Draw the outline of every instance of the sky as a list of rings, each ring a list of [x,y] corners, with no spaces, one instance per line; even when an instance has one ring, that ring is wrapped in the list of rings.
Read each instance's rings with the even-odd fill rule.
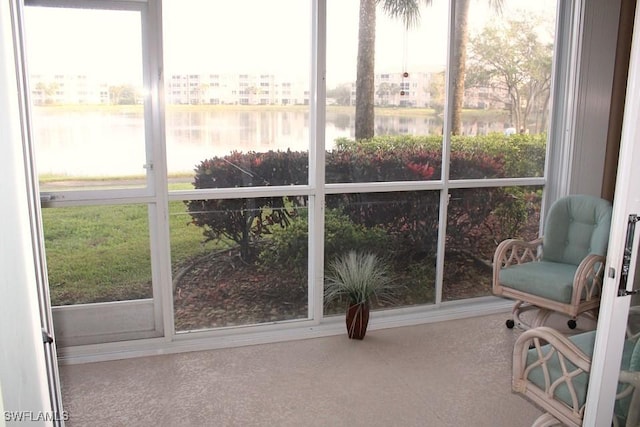
[[[166,73],[268,73],[305,80],[309,79],[311,47],[311,2],[302,0],[164,0],[163,5],[164,56]],[[106,11],[27,7],[26,17],[27,39],[30,73],[64,73],[87,74],[111,81],[141,81],[141,26],[138,11]],[[388,18],[379,10],[377,23],[376,72],[426,71],[445,64],[447,36],[447,1],[433,0],[431,7],[422,7],[419,27],[406,30],[401,22]],[[327,0],[327,86],[355,80],[359,0]],[[555,10],[556,0],[507,0],[503,16],[516,16],[534,9]],[[471,30],[476,31],[486,22],[497,18],[488,8],[486,0],[473,0],[471,6]]]
[[[29,72],[33,74],[85,74],[116,81],[123,80],[127,81],[132,79],[140,81],[141,71],[141,29],[139,13],[127,11],[105,11],[34,7],[25,7],[26,44]]]
[[[310,2],[298,0],[249,0],[230,2],[191,0],[188,4],[194,4],[202,12],[193,17],[192,9],[185,7],[184,0],[171,0],[164,5],[165,19],[165,50],[168,69],[175,65],[179,68],[192,69],[199,67],[234,71],[259,68],[268,72],[308,76],[309,60],[311,53]],[[424,14],[420,31],[414,30],[407,32],[401,22],[388,19],[378,12],[376,53],[379,70],[401,71],[408,57],[406,53],[422,41],[428,48],[421,57],[428,58],[430,62],[444,64],[446,36],[446,1],[436,1],[429,13]],[[359,1],[354,0],[327,0],[327,75],[329,82],[354,81],[357,50]],[[210,54],[196,58],[185,46],[198,39],[200,49]],[[190,21],[190,34],[185,33],[180,23]],[[220,4],[224,4],[224,12],[220,13]],[[417,55],[408,59],[414,61],[418,59]]]

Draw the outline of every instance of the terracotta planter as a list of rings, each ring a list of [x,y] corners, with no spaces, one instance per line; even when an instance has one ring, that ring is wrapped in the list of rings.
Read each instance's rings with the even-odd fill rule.
[[[346,315],[346,325],[349,338],[362,340],[365,336],[369,319],[369,313],[370,309],[367,303],[352,304],[348,307]]]

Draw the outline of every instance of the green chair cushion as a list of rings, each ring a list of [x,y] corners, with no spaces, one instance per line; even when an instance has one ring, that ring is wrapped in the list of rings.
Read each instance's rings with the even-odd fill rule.
[[[572,195],[557,200],[552,206],[547,216],[545,227],[542,259],[546,261],[578,265],[588,254],[606,255],[607,249],[612,211],[612,207],[609,201],[591,195]]]
[[[570,338],[578,348],[586,354],[592,356],[595,339],[595,331],[576,335]],[[586,399],[588,379],[588,374],[582,373],[573,379],[573,383],[578,397],[579,406],[583,405]],[[561,366],[557,354],[547,362],[551,378],[551,383],[562,375]],[[545,387],[544,375],[541,367],[537,367],[530,372],[528,378],[530,381],[543,390]],[[568,387],[562,383],[556,390],[555,397],[571,406],[571,396]],[[528,351],[527,360],[527,366],[536,361],[538,358],[535,348]],[[542,347],[543,353],[547,354],[551,346],[546,345]],[[567,362],[567,369],[571,371],[577,368],[572,364]]]
[[[500,270],[499,282],[504,286],[538,296],[564,303],[570,303],[573,290],[573,281],[577,266],[572,264],[565,264],[543,261],[509,266]]]
[[[596,334],[595,330],[573,336],[569,338],[580,350],[588,356],[592,357]],[[628,339],[624,344],[623,355],[621,365],[621,370],[630,370],[633,357],[640,358],[640,345]],[[588,374],[582,373],[574,377],[573,381],[580,407],[585,404],[588,384]],[[547,364],[551,378],[551,382],[563,375],[559,359],[556,352],[550,359]],[[532,369],[527,378],[541,389],[545,388],[544,376],[542,368],[539,367]],[[628,412],[630,398],[616,402],[615,413],[621,420],[625,420]],[[571,406],[571,396],[568,388],[564,383],[555,390],[555,397]],[[532,349],[528,351],[527,360],[527,366],[538,359],[536,349]],[[576,367],[566,359],[568,371],[573,371]],[[547,354],[550,348],[549,344],[542,347],[543,354]],[[619,386],[619,392],[623,386]]]

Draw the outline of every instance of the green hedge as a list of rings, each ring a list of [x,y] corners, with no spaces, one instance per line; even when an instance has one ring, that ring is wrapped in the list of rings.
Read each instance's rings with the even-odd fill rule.
[[[385,136],[357,142],[345,139],[336,140],[336,149],[326,153],[325,169],[327,183],[412,181],[441,179],[442,138],[437,136]],[[438,233],[439,191],[411,191],[399,193],[349,193],[327,196],[327,207],[343,213],[354,224],[371,229],[383,229],[392,238],[396,256],[407,259],[434,255]],[[299,207],[307,204],[304,198],[265,197],[245,199],[195,200],[186,202],[194,224],[201,227],[206,240],[228,238],[240,244],[242,258],[251,262],[258,254],[257,245],[264,236],[288,227],[299,214]],[[539,176],[543,175],[546,144],[545,135],[512,135],[493,134],[486,136],[452,138],[449,168],[450,179],[472,179]],[[193,185],[198,189],[308,184],[308,156],[306,152],[269,152],[234,153],[205,160],[196,166]],[[465,190],[451,190],[448,220],[447,245],[475,251],[485,236],[481,236],[482,225],[491,222],[491,231],[499,234],[502,221],[495,217],[503,215],[509,228],[526,219],[526,211],[513,207],[514,195],[503,187]],[[475,235],[477,239],[472,242],[469,236]]]
[[[546,152],[546,134],[524,134],[506,135],[499,133],[492,133],[487,135],[477,136],[451,136],[451,145],[452,161],[458,156],[464,158],[493,157],[504,162],[504,177],[536,177],[543,176]],[[373,155],[378,152],[401,151],[414,152],[425,151],[437,153],[442,153],[442,136],[423,136],[402,135],[398,136],[380,136],[364,141],[357,141],[345,138],[336,139],[336,147],[338,151],[360,151]],[[456,167],[452,164],[450,174],[450,179],[460,179],[475,178],[478,176],[469,176],[468,171],[463,167]],[[435,176],[440,177],[437,169]]]

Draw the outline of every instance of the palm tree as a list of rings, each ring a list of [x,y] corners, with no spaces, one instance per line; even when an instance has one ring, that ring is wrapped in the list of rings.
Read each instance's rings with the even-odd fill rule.
[[[374,137],[374,108],[375,90],[374,81],[376,9],[377,4],[381,2],[385,11],[391,16],[402,19],[408,28],[418,23],[419,15],[419,0],[360,0],[358,45],[357,64],[356,89],[355,140],[368,139]],[[424,0],[426,5],[430,5],[433,0]]]
[[[374,68],[375,58],[375,43],[376,9],[377,0],[360,0],[359,23],[357,65],[356,88],[355,135],[356,140],[368,139],[374,137],[374,80],[375,72]]]
[[[355,136],[356,140],[372,138],[374,134],[374,75],[375,33],[376,3],[381,2],[385,11],[392,17],[401,19],[407,28],[417,25],[420,17],[420,0],[360,0],[359,35],[356,90],[356,123]],[[464,97],[468,35],[468,15],[470,0],[455,0],[455,20],[453,54],[450,72],[454,83],[454,90],[452,96],[453,113],[451,130],[452,134],[457,135],[461,133],[461,115]],[[487,0],[491,8],[497,11],[501,11],[504,0]],[[425,5],[430,6],[433,0],[424,0]]]
[[[453,113],[451,127],[451,131],[453,135],[460,135],[462,127],[461,113],[463,106],[465,86],[467,49],[468,39],[468,13],[471,0],[455,0],[454,40],[453,49],[453,60],[450,64],[451,68],[449,76],[452,76],[454,87],[451,103],[453,106]],[[503,0],[488,0],[490,8],[499,13],[501,12],[503,4]]]
[[[468,13],[470,4],[470,0],[456,0],[455,7],[453,56],[453,60],[450,65],[451,69],[449,74],[452,78],[454,87],[451,102],[452,107],[451,132],[454,135],[460,135],[462,128],[462,120],[461,115],[464,102],[465,81],[466,73],[466,64],[468,37]]]

